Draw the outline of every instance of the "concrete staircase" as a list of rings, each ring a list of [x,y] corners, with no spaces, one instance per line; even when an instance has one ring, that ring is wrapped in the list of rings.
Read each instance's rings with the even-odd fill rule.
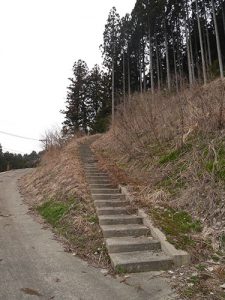
[[[84,165],[86,177],[89,184],[90,191],[95,205],[99,220],[99,223],[105,239],[106,245],[112,264],[116,271],[121,272],[137,272],[163,270],[167,270],[173,266],[172,258],[166,255],[162,252],[160,242],[151,238],[150,231],[145,225],[144,227],[142,218],[138,216],[136,211],[131,209],[129,201],[127,201],[125,195],[123,195],[117,187],[113,186],[107,173],[99,169],[97,162],[88,144],[84,144],[80,146],[80,152]]]

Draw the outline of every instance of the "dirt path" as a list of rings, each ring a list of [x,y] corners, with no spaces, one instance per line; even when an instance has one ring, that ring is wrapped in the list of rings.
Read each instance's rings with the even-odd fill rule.
[[[120,282],[120,279],[115,279],[109,276],[105,276],[97,269],[90,267],[83,261],[76,257],[64,252],[63,248],[57,241],[53,239],[53,235],[50,230],[43,230],[41,224],[38,224],[31,216],[27,214],[27,206],[23,202],[17,187],[17,181],[20,176],[29,171],[25,170],[17,170],[4,173],[0,173],[0,300],[29,299],[52,299],[56,300],[83,299],[103,300],[112,299],[122,300],[129,299],[147,299],[152,300],[161,299],[172,299],[172,293],[165,280],[157,277],[157,273],[134,274],[127,280],[127,284]]]

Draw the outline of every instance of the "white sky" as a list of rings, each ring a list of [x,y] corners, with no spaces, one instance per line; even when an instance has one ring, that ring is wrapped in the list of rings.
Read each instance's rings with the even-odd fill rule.
[[[69,82],[67,78],[71,77],[73,63],[80,58],[86,61],[90,69],[96,63],[101,63],[101,54],[99,49],[102,39],[104,28],[110,9],[115,5],[121,16],[131,11],[136,1],[132,0],[6,0],[0,0],[0,131],[38,139],[42,137],[45,131],[55,126],[61,126],[64,117],[59,111],[64,108],[66,97],[66,88]],[[11,137],[0,133],[0,141],[5,151],[29,153],[33,150],[40,150],[40,143]]]

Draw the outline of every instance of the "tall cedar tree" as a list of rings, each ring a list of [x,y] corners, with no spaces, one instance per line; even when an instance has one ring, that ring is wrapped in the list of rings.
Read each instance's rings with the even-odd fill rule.
[[[70,79],[71,84],[68,89],[64,124],[68,131],[72,133],[79,131],[101,132],[105,130],[108,122],[105,117],[109,116],[112,105],[117,105],[132,93],[138,91],[161,89],[167,89],[178,92],[181,88],[188,85],[191,87],[195,82],[202,83],[219,76],[223,77],[225,60],[225,0],[137,0],[131,13],[121,18],[114,7],[110,10],[103,35],[103,42],[101,46],[105,73],[96,65],[89,73],[86,63],[81,60],[75,63],[73,69],[74,77]]]

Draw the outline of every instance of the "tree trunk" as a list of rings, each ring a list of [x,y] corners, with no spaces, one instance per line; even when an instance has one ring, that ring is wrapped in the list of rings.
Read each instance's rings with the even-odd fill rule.
[[[186,2],[186,9],[184,21],[185,30],[186,42],[187,53],[188,65],[189,82],[190,86],[192,86],[193,82],[192,72],[191,63],[191,58],[189,42],[189,37],[187,25],[188,12],[187,1]]]
[[[215,0],[211,0],[212,7],[212,11],[213,15],[214,25],[216,37],[217,49],[218,57],[220,72],[220,77],[223,78],[224,78],[223,69],[223,65],[221,53],[221,49],[219,36],[217,23],[216,16],[214,1]]]
[[[142,94],[143,91],[142,86],[142,64],[140,56],[139,57],[139,70],[140,74],[139,72],[140,80],[140,93]]]
[[[195,68],[194,59],[193,52],[192,41],[192,37],[190,33],[191,32],[190,27],[190,21],[188,17],[187,22],[189,37],[190,37],[189,40],[190,54],[191,66],[192,78],[194,84],[195,81]],[[188,14],[189,14],[189,11],[187,1],[186,2],[186,6]]]
[[[160,69],[159,67],[160,73],[160,77],[161,85],[162,87],[163,81],[163,72],[162,61],[162,57],[160,51],[159,54],[160,52],[159,59],[159,63]]]
[[[145,93],[146,91],[146,81],[145,66],[145,51],[144,40],[143,43],[143,50],[142,57],[143,71],[143,89]]]
[[[203,1],[204,5],[204,12],[206,27],[206,37],[207,41],[208,57],[209,64],[211,67],[212,63],[211,50],[210,44],[209,33],[207,23],[207,17],[206,10],[205,1]]]
[[[208,72],[210,64],[209,63],[208,47],[206,32],[207,31],[202,31],[203,39],[203,45],[205,58],[206,74],[206,75],[208,79]]]
[[[191,70],[192,74],[193,82],[194,83],[196,79],[195,76],[195,67],[194,60],[193,51],[192,40],[190,37],[189,44],[190,49],[191,63]],[[190,33],[190,30],[189,31]]]
[[[223,23],[224,35],[225,33],[225,14],[224,10],[223,1],[221,0],[220,3],[220,4],[222,8],[222,17]]]
[[[179,16],[178,17],[178,27],[177,25],[179,39],[178,40],[178,47],[177,56],[178,62],[179,78],[179,82],[178,82],[180,87],[182,86],[183,80],[183,64],[182,55],[180,51],[181,45],[182,45],[182,41],[180,37],[181,37],[180,23]]]
[[[126,85],[125,74],[126,76],[125,71],[125,54],[123,50],[123,98],[124,104],[125,106],[126,96]]]
[[[128,49],[127,58],[128,56],[127,60],[127,64],[128,76],[128,98],[130,101],[131,91],[130,76],[130,64],[129,51],[129,47]]]
[[[195,53],[196,63],[197,75],[198,81],[201,77],[201,73],[199,65],[198,49],[197,44],[198,46],[197,41],[196,32],[194,33],[195,49]]]
[[[207,82],[206,72],[205,61],[204,52],[202,36],[200,20],[199,16],[198,5],[198,0],[196,0],[196,12],[198,25],[199,37],[201,53],[202,68],[203,74],[203,79],[205,85]]]
[[[176,91],[178,94],[178,81],[177,72],[177,68],[176,53],[174,43],[174,37],[173,39],[173,53],[174,65],[175,79]]]
[[[153,62],[152,47],[151,36],[150,25],[149,27],[149,53],[150,69],[150,73],[151,87],[151,91],[153,95],[154,92],[154,85],[153,70]]]
[[[157,77],[158,87],[158,91],[162,90],[161,89],[160,73],[159,58],[158,49],[158,45],[157,38],[155,38],[156,44],[156,57],[157,73]]]
[[[168,46],[167,33],[165,29],[165,44],[166,56],[166,60],[167,76],[167,80],[168,90],[171,91],[171,83],[170,70],[169,59]]]
[[[112,125],[114,125],[114,116],[115,110],[114,112],[115,108],[114,109],[115,102],[114,92],[115,84],[115,79],[114,75],[115,77],[114,70],[114,58],[113,56],[112,69]]]

